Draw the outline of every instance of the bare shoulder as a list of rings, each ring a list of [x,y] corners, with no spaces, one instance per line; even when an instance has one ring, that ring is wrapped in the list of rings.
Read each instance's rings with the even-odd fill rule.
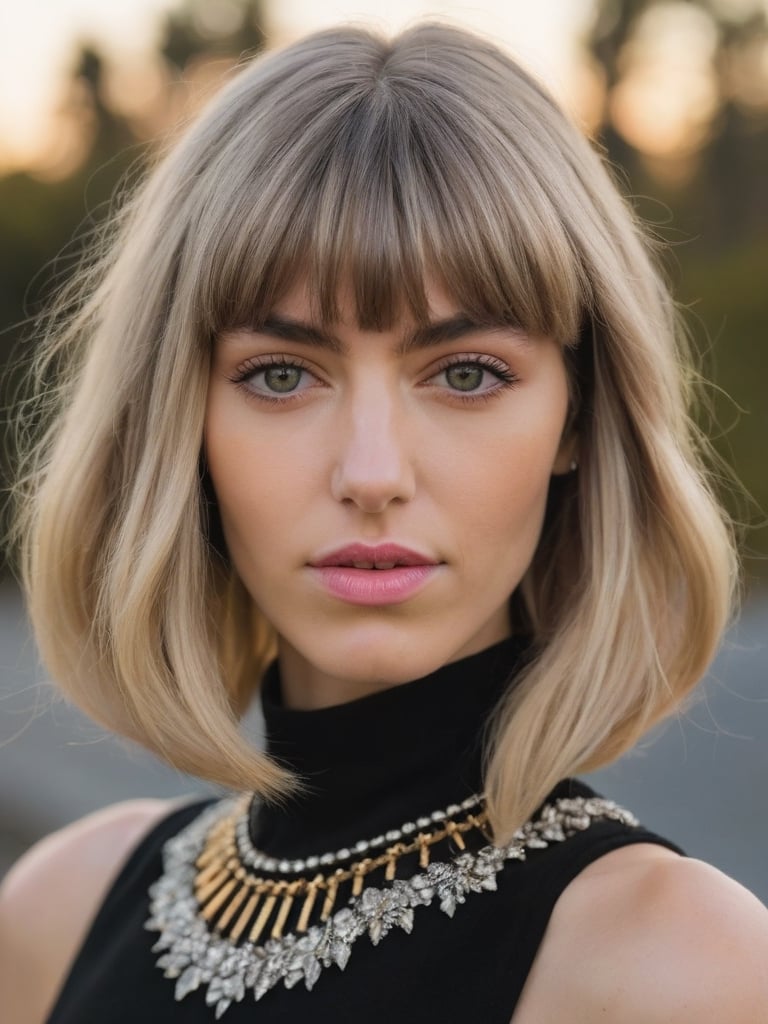
[[[614,1024],[690,1024],[751,1024],[768,1019],[768,911],[749,891],[710,865],[673,854],[662,847],[642,843],[615,851],[592,864],[569,886],[558,901],[513,1024],[547,1024],[567,1018],[571,1024],[593,1024],[610,1020]]]
[[[130,852],[154,823],[178,806],[178,802],[158,800],[131,800],[97,811],[41,840],[12,867],[0,886],[0,989],[8,1019],[18,1024],[42,1024],[97,911],[112,882]]]

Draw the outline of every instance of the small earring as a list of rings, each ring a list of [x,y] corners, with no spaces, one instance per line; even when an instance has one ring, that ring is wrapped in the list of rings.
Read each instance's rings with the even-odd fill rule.
[[[575,472],[578,468],[578,464],[576,460],[574,458],[570,463],[570,470],[571,472]]]

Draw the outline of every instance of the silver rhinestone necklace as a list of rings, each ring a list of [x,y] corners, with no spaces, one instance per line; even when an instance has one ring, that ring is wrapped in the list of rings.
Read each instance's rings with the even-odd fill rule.
[[[565,798],[546,805],[539,816],[521,827],[506,846],[486,845],[474,852],[466,849],[447,861],[433,861],[406,879],[388,876],[381,885],[364,885],[362,870],[354,878],[352,892],[344,905],[307,927],[314,894],[312,879],[280,880],[252,877],[239,859],[235,840],[247,820],[250,797],[224,800],[206,809],[163,847],[164,874],[150,887],[150,916],[144,928],[160,933],[151,950],[161,954],[156,962],[167,978],[174,979],[176,1000],[201,987],[218,1020],[232,1003],[242,1001],[250,990],[257,1001],[281,981],[288,990],[301,981],[311,990],[324,968],[346,968],[354,943],[365,934],[375,946],[395,927],[410,933],[415,923],[415,909],[438,902],[441,911],[451,917],[469,894],[497,889],[496,877],[508,860],[525,861],[529,851],[544,849],[589,828],[595,820],[608,819],[635,827],[635,817],[610,801],[599,798]],[[291,887],[304,895],[303,928],[282,932],[294,898]],[[484,817],[468,814],[465,823],[441,822],[442,835],[460,836],[461,830],[481,826]],[[255,921],[249,933],[260,935],[266,922],[276,915],[272,933],[266,941],[250,941],[237,919]],[[334,878],[355,873],[338,867],[333,875],[321,876],[327,904],[333,906]],[[403,852],[400,840],[378,859],[394,864]],[[422,833],[422,849],[434,840]]]

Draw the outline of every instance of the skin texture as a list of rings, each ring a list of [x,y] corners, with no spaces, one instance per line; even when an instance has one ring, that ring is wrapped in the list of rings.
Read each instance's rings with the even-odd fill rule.
[[[52,834],[35,844],[11,869],[0,884],[0,1021],[16,1024],[42,1024],[47,1019],[60,988],[104,896],[132,847],[158,818],[171,812],[174,803],[160,800],[132,800],[102,809]]]
[[[307,708],[336,703],[421,676],[505,637],[509,632],[508,599],[529,565],[539,538],[551,474],[569,471],[573,444],[562,439],[568,411],[568,383],[561,349],[553,340],[503,328],[481,328],[426,348],[398,351],[414,327],[406,318],[386,332],[365,332],[357,326],[342,295],[340,322],[331,331],[339,352],[249,328],[229,331],[216,339],[205,426],[205,449],[230,555],[253,600],[276,629],[287,703]],[[327,594],[307,565],[314,559],[350,542],[399,543],[442,563],[422,590],[396,605],[360,607]],[[313,325],[309,296],[300,283],[276,306],[276,316]],[[433,286],[428,292],[433,322],[461,313],[447,296]],[[277,394],[275,374],[294,390]],[[492,368],[515,377],[502,382]]]
[[[511,1024],[725,1024],[755,1024],[768,1020],[768,912],[750,892],[709,865],[651,845],[640,844],[615,851],[594,862],[569,885],[559,899]]]

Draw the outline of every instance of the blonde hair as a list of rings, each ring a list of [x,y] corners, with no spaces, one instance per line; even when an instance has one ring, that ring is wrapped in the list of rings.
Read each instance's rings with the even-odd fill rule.
[[[340,282],[350,282],[361,326],[384,329],[405,311],[426,320],[425,277],[435,278],[466,312],[556,338],[564,347],[572,384],[572,428],[578,435],[579,471],[554,484],[540,544],[512,603],[515,623],[532,634],[532,654],[521,678],[498,707],[487,749],[486,786],[493,830],[503,842],[561,778],[610,762],[680,704],[712,659],[729,616],[736,574],[731,534],[701,466],[704,443],[688,418],[694,377],[671,299],[651,260],[643,234],[593,149],[540,85],[491,43],[455,28],[422,23],[390,41],[352,27],[319,33],[244,67],[165,155],[141,189],[123,205],[100,257],[64,297],[44,339],[37,369],[43,382],[55,367],[57,386],[37,391],[47,428],[29,453],[18,489],[23,582],[42,655],[54,679],[90,716],[193,774],[280,800],[298,780],[242,738],[237,724],[274,652],[274,637],[215,541],[215,504],[210,497],[200,450],[212,339],[226,326],[257,323],[299,275],[306,275],[321,319],[335,319]]]

